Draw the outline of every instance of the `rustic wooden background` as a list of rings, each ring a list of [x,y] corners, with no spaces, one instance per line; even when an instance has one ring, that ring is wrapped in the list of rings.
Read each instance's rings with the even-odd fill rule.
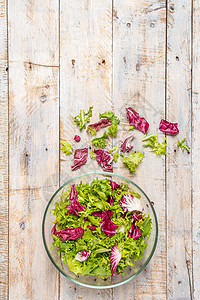
[[[200,166],[200,139],[199,135],[200,115],[199,95],[200,91],[200,2],[196,0],[81,0],[0,0],[0,233],[0,299],[69,300],[82,299],[86,300],[174,299],[200,299],[200,186],[199,182]],[[119,162],[115,166],[115,172],[133,179],[143,188],[153,202],[158,217],[159,227],[158,245],[154,256],[147,268],[135,279],[121,287],[105,290],[93,290],[84,288],[71,282],[58,273],[51,263],[45,252],[42,242],[41,225],[44,210],[51,195],[67,178],[98,167],[91,162],[75,173],[71,173],[69,159],[59,153],[59,140],[64,138],[69,141],[78,130],[74,125],[72,117],[78,114],[80,108],[87,108],[91,105],[95,106],[92,121],[98,118],[98,113],[109,109],[114,111],[121,119],[121,129],[114,143],[118,143],[127,133],[128,126],[124,108],[128,105],[133,107],[149,120],[151,126],[149,132],[156,132],[160,119],[164,118],[179,123],[180,134],[176,137],[167,137],[168,153],[167,157],[157,157],[146,150],[144,162],[138,167],[135,178]],[[175,152],[177,140],[186,137],[191,149],[190,155],[179,150]],[[137,131],[134,143],[136,150],[140,147],[141,133]],[[82,145],[88,144],[88,136],[83,132]]]

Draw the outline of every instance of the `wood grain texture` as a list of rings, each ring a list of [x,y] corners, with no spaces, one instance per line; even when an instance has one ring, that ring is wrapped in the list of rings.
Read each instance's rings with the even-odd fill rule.
[[[115,172],[133,180],[145,191],[153,203],[157,214],[159,226],[159,233],[157,249],[151,262],[139,276],[127,284],[114,289],[113,299],[166,299],[166,235],[165,212],[165,159],[163,156],[157,157],[147,149],[142,148],[142,144],[141,139],[145,136],[137,130],[132,131],[128,131],[129,125],[126,116],[125,108],[130,106],[149,121],[150,125],[148,133],[155,134],[158,128],[160,119],[164,117],[165,109],[165,25],[166,13],[165,1],[132,1],[128,0],[124,1],[114,0],[113,45],[114,52],[113,55],[113,95],[114,109],[121,121],[121,129],[115,142],[120,145],[127,135],[133,134],[134,138],[133,142],[134,150],[139,150],[145,153],[144,161],[137,168],[135,175],[130,175],[128,169],[119,161],[115,168]],[[163,135],[159,133],[159,139],[163,139]]]
[[[191,145],[191,1],[179,0],[175,4],[173,0],[168,2],[167,35],[167,104],[166,118],[171,122],[178,122],[180,133],[176,136],[167,136],[168,147],[167,166],[167,241],[168,271],[168,299],[177,299],[181,298],[188,299],[192,299],[193,292],[192,281],[192,247],[191,224],[191,155],[186,152],[182,152],[180,148],[177,150],[177,141],[186,137],[187,144]]]
[[[1,231],[0,240],[0,299],[6,300],[8,296],[8,83],[7,44],[7,8],[6,1],[1,0],[0,3],[0,233]]]
[[[112,0],[103,1],[99,0],[87,0],[75,1],[61,1],[60,22],[60,62],[61,66],[60,75],[60,138],[72,143],[72,149],[88,147],[92,138],[86,132],[84,128],[80,133],[79,128],[74,124],[73,117],[79,114],[80,109],[88,110],[89,106],[94,106],[91,122],[97,122],[99,112],[103,112],[106,110],[112,110]],[[112,299],[112,290],[101,291],[84,288],[72,283],[61,275],[61,282],[60,299],[82,299],[86,300],[91,299]],[[72,158],[68,157],[61,153],[61,183],[79,174],[100,169],[97,162],[88,158],[88,163],[76,171],[71,172]],[[77,144],[73,139],[75,134],[80,134],[81,137],[81,142]]]
[[[193,201],[192,206],[193,212],[192,216],[193,224],[193,279],[194,299],[198,299],[200,292],[200,234],[200,222],[199,218],[200,214],[200,187],[199,183],[200,177],[200,162],[199,158],[200,150],[199,129],[200,119],[200,103],[199,105],[200,97],[199,99],[200,91],[200,55],[199,51],[200,45],[200,37],[199,33],[200,23],[200,5],[199,1],[194,0],[193,7],[193,57],[192,66],[193,64],[192,73],[192,123],[192,181]]]
[[[10,91],[9,95],[10,103],[9,111],[10,119],[10,143],[9,152],[10,166],[10,208],[9,213],[10,219],[9,230],[10,253],[9,299],[58,299],[58,274],[47,256],[43,245],[41,233],[42,217],[49,197],[46,197],[46,192],[57,189],[59,182],[59,106],[58,95],[59,89],[58,46],[58,1],[22,1],[8,1],[9,15],[9,81]]]

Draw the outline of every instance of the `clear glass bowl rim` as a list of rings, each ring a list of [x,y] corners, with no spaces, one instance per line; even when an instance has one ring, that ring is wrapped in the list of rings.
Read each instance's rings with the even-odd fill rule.
[[[83,286],[86,287],[97,289],[102,289],[113,288],[124,284],[128,282],[134,278],[141,273],[148,264],[150,261],[155,251],[157,243],[158,237],[158,223],[156,214],[153,206],[150,200],[144,191],[135,183],[129,179],[121,175],[109,172],[101,172],[97,171],[99,172],[90,172],[82,174],[72,178],[67,181],[58,189],[56,191],[53,195],[49,201],[45,210],[43,219],[42,224],[42,236],[44,245],[48,256],[53,264],[59,272],[69,279],[75,283]],[[88,175],[94,175],[98,176],[99,173],[99,175],[112,176],[116,176],[125,180],[132,184],[142,192],[148,201],[153,213],[155,219],[156,231],[154,244],[151,252],[148,258],[145,263],[134,275],[123,281],[115,284],[104,286],[96,286],[88,285],[72,278],[70,277],[61,270],[54,261],[48,249],[45,239],[44,227],[45,225],[45,220],[48,210],[49,207],[54,198],[64,186],[77,179]]]

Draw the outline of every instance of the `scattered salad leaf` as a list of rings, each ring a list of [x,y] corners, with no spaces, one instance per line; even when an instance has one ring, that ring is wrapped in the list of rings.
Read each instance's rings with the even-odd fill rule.
[[[96,157],[95,153],[94,155],[94,150],[93,148],[90,152],[90,155],[91,159],[95,159]]]
[[[119,151],[117,146],[115,145],[114,144],[109,152],[113,154],[113,159],[115,163],[116,163],[119,157]]]
[[[133,140],[134,136],[132,135],[128,137],[124,140],[124,141],[121,146],[121,150],[122,152],[126,152],[127,151],[128,152],[134,147],[127,142],[129,142]]]
[[[156,153],[156,155],[167,154],[166,149],[167,144],[166,143],[166,139],[165,137],[162,143],[159,143],[158,140],[158,132],[156,135],[150,134],[152,135],[145,136],[142,140],[143,142],[148,141],[148,143],[143,145],[143,147],[148,147],[152,148],[152,152]]]
[[[60,142],[62,146],[61,149],[61,151],[67,155],[70,155],[72,153],[72,149],[71,145],[67,142],[63,140]]]
[[[112,123],[109,118],[105,118],[103,119],[102,119],[96,123],[88,125],[87,130],[88,133],[92,135],[96,135],[96,131],[97,131],[101,128],[102,128],[112,125]]]
[[[92,144],[97,147],[99,148],[103,148],[104,149],[107,145],[106,140],[109,136],[109,134],[105,131],[103,135],[102,136],[98,138],[94,138],[92,141]]]
[[[128,130],[128,131],[132,130],[136,129],[134,128],[136,127],[131,125]]]
[[[113,155],[109,152],[105,150],[94,150],[94,152],[96,155],[96,159],[98,163],[103,169],[104,171],[113,172],[112,163],[113,159]]]
[[[179,133],[178,126],[177,128],[178,124],[179,123],[171,123],[163,119],[160,122],[159,127],[160,131],[164,132],[168,134],[174,135]]]
[[[120,122],[120,120],[115,116],[113,112],[109,111],[107,112],[102,113],[104,114],[99,114],[99,118],[108,118],[112,123],[112,125],[108,128],[108,132],[110,136],[115,137],[116,137],[117,130],[119,125],[118,125]]]
[[[177,147],[179,147],[183,150],[182,151],[186,150],[188,153],[190,149],[190,147],[188,147],[185,143],[186,138],[185,138],[181,141],[182,142],[178,141]]]
[[[147,122],[145,118],[140,117],[139,114],[130,107],[128,108],[126,108],[127,113],[127,117],[129,121],[129,124],[144,133],[146,133],[149,127],[149,123]]]
[[[137,151],[135,154],[134,151],[133,151],[126,157],[122,157],[121,160],[129,169],[130,174],[131,172],[135,172],[136,171],[136,167],[142,160],[144,156],[144,153]]]
[[[79,135],[75,135],[74,138],[74,139],[76,142],[80,142],[81,139]]]
[[[117,243],[115,243],[115,244],[111,250],[110,262],[111,264],[111,276],[114,276],[114,273],[120,260],[122,255],[119,250],[117,246]]]
[[[81,129],[86,128],[86,123],[90,121],[90,117],[92,116],[92,112],[93,106],[91,106],[88,111],[87,114],[84,110],[80,110],[80,114],[75,117],[74,116],[74,120],[75,124],[79,126],[80,130],[83,130]]]
[[[88,155],[88,148],[85,148],[81,149],[76,149],[74,155],[74,165],[70,167],[72,171],[76,170],[82,166],[82,165],[86,164]]]

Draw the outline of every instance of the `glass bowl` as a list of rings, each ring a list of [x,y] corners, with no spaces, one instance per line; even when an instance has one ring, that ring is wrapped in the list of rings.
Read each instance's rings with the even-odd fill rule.
[[[69,180],[60,187],[55,193],[50,200],[46,208],[43,219],[42,230],[43,240],[46,251],[50,259],[54,265],[63,275],[71,280],[76,283],[86,287],[102,289],[115,287],[123,284],[129,281],[138,275],[147,265],[152,257],[156,247],[158,234],[158,226],[156,214],[154,209],[149,199],[142,189],[130,180],[122,176],[116,174],[105,172],[92,172],[81,175]],[[152,226],[151,235],[149,239],[147,248],[145,249],[144,256],[140,259],[134,263],[134,267],[129,267],[125,269],[125,275],[120,274],[115,276],[106,278],[106,280],[96,276],[86,276],[76,275],[70,271],[67,264],[62,262],[61,258],[58,254],[55,248],[51,249],[53,240],[51,235],[51,231],[55,217],[52,213],[52,209],[54,208],[55,202],[59,201],[60,196],[63,192],[68,190],[72,184],[77,184],[81,182],[90,182],[96,177],[100,178],[98,179],[108,178],[119,183],[123,183],[128,184],[130,188],[141,195],[141,199],[140,199],[142,206],[144,209],[144,213],[149,214],[152,220]]]

